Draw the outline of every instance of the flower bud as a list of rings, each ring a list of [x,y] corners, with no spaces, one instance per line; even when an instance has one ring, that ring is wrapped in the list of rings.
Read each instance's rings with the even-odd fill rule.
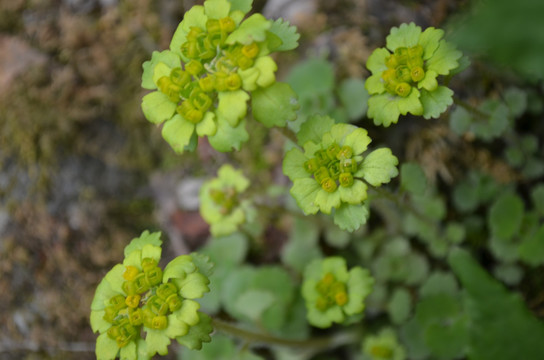
[[[407,82],[411,81],[411,73],[410,68],[409,68],[406,66],[400,66],[396,68],[395,73],[397,80],[401,82]]]
[[[397,84],[395,88],[395,93],[400,96],[404,97],[408,96],[411,90],[411,86],[407,83],[406,82],[402,82],[402,83]]]
[[[310,159],[304,163],[304,168],[308,173],[312,174],[316,172],[319,167],[319,163],[318,162],[315,158],[312,158]]]
[[[249,68],[253,65],[253,60],[250,58],[244,55],[242,55],[237,58],[237,65],[238,65],[240,69],[245,70]]]
[[[324,179],[321,183],[322,188],[326,191],[330,193],[334,192],[337,188],[337,185],[335,181],[331,177],[327,177],[329,178]]]
[[[241,87],[242,83],[242,81],[240,77],[237,73],[231,73],[226,79],[226,86],[228,90],[233,91],[237,90]]]
[[[221,30],[228,33],[232,32],[236,29],[236,25],[234,21],[231,17],[227,16],[228,17],[221,18],[219,21],[219,26]]]
[[[257,43],[255,42],[254,42],[249,45],[245,45],[243,46],[241,51],[244,56],[248,58],[253,59],[258,55],[259,51],[259,47]]]
[[[129,312],[129,320],[132,326],[141,326],[139,325],[143,324],[143,320],[144,316],[142,310],[139,308],[135,308],[137,309],[131,309]]]
[[[196,77],[202,72],[203,68],[203,66],[200,61],[193,59],[192,58],[185,66],[185,70],[190,74]]]
[[[181,87],[183,87],[188,84],[191,80],[191,78],[190,73],[187,72],[178,67],[173,69],[172,70],[170,74],[170,80],[175,84]]]
[[[328,164],[330,159],[329,158],[326,151],[324,150],[319,150],[314,154],[319,164],[323,166]]]
[[[173,312],[181,308],[182,304],[182,300],[180,298],[177,294],[171,294],[166,300],[167,305],[168,303],[169,309],[172,313]]]
[[[154,268],[145,273],[146,279],[150,286],[155,286],[161,283],[163,274],[162,269],[159,267],[154,267]]]
[[[151,324],[151,328],[157,330],[162,330],[167,328],[168,322],[167,317],[163,315],[159,315],[161,316],[155,316],[152,320]]]
[[[154,268],[158,265],[158,263],[155,259],[151,258],[145,258],[141,260],[141,265],[144,272],[147,272]]]
[[[178,291],[177,286],[172,283],[168,282],[170,283],[165,283],[160,285],[156,291],[156,295],[160,298],[164,300],[165,300],[170,296],[177,293]]]
[[[327,178],[331,177],[330,176],[327,168],[323,166],[322,166],[314,173],[314,177],[316,181],[320,184]]]
[[[422,67],[418,66],[411,69],[411,77],[412,81],[417,82],[421,81],[425,77],[425,73]]]
[[[147,306],[154,314],[159,315],[164,315],[168,313],[169,307],[167,303],[162,299],[155,295],[155,296],[150,297],[147,302]]]
[[[133,266],[130,265],[125,267],[125,271],[123,274],[123,278],[128,281],[134,280],[134,278],[138,275],[139,271],[137,267]]]
[[[344,159],[340,160],[340,168],[341,172],[346,173],[353,173],[357,171],[357,163],[354,159],[348,158],[350,159]]]
[[[190,100],[191,100],[193,106],[197,109],[203,112],[206,112],[212,104],[212,101],[210,97],[205,93],[201,91],[191,94]]]
[[[340,150],[340,146],[338,144],[334,143],[333,143],[326,150],[328,158],[331,160],[335,160],[336,158],[336,156]]]
[[[206,76],[200,79],[199,80],[199,86],[202,91],[207,92],[212,92],[214,89],[214,81],[213,77],[210,76]]]
[[[139,294],[141,294],[149,290],[150,286],[148,282],[144,273],[140,273],[134,280],[135,292]]]
[[[339,179],[340,185],[344,187],[348,187],[352,185],[354,181],[353,176],[352,174],[348,172],[349,173],[342,173],[339,175]]]
[[[327,168],[330,175],[334,180],[337,180],[338,179],[341,172],[340,169],[340,163],[337,159],[336,161],[331,162]]]
[[[351,147],[346,145],[343,145],[338,151],[336,155],[337,160],[351,159],[351,158],[353,155],[353,151]]]
[[[140,305],[139,304],[141,297],[140,295],[135,294],[133,295],[128,295],[125,300],[125,304],[129,307],[132,308],[136,308]]]
[[[124,296],[119,294],[120,295],[115,295],[114,297],[110,298],[110,300],[109,302],[117,311],[122,309],[126,307],[125,298]]]

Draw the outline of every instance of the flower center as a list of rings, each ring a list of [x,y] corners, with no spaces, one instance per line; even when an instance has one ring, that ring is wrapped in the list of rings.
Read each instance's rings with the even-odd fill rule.
[[[138,337],[142,325],[152,329],[161,330],[166,328],[168,324],[167,316],[181,308],[183,300],[179,294],[179,290],[174,283],[162,283],[163,273],[161,268],[157,266],[157,261],[150,258],[144,258],[141,262],[142,272],[136,266],[127,266],[123,276],[125,280],[121,286],[126,296],[119,294],[112,297],[109,301],[110,305],[105,308],[104,320],[112,324],[107,333],[109,337],[115,340],[120,348],[125,346]]]
[[[234,187],[226,187],[221,190],[219,189],[210,189],[210,196],[216,205],[220,207],[221,214],[226,215],[230,213],[235,207],[239,205],[238,197],[238,193]]]
[[[423,46],[418,45],[409,48],[403,47],[399,47],[386,59],[385,63],[388,69],[382,72],[382,78],[385,84],[385,88],[389,93],[405,97],[411,93],[411,88],[425,77],[423,54]]]
[[[228,16],[219,20],[209,19],[206,24],[206,31],[196,27],[192,27],[187,35],[187,39],[181,46],[181,53],[191,60],[182,67],[172,69],[170,75],[161,77],[157,83],[158,89],[172,101],[178,104],[176,112],[192,123],[196,124],[202,121],[207,110],[215,103],[217,96],[217,91],[236,91],[242,86],[242,80],[236,71],[240,69],[244,70],[253,66],[254,60],[260,51],[259,45],[254,42],[248,45],[235,44],[227,46],[226,41],[229,34],[237,28],[233,19]]]
[[[327,273],[316,285],[316,289],[320,296],[317,298],[316,305],[317,309],[323,312],[335,305],[342,306],[346,304],[348,300],[348,297],[345,284],[339,281],[337,281],[332,273]]]
[[[333,193],[339,186],[348,187],[353,184],[353,173],[357,171],[357,163],[354,157],[352,148],[348,146],[344,146],[340,147],[338,144],[334,143],[325,150],[320,150],[315,153],[315,157],[310,159],[304,163],[304,167],[307,172],[313,175],[314,179],[318,182],[325,191]]]
[[[376,345],[370,349],[370,354],[373,356],[378,358],[389,359],[393,354],[392,350],[388,347],[384,346]]]

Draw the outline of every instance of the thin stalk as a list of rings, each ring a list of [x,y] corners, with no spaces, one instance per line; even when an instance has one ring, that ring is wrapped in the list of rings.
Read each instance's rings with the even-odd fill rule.
[[[486,120],[490,117],[487,113],[483,112],[470,104],[467,102],[461,99],[454,96],[453,100],[455,104],[462,107],[468,111],[481,118]]]
[[[274,128],[278,131],[288,139],[292,141],[294,144],[298,146],[296,134],[290,129],[286,126],[284,127],[276,127]]]
[[[359,342],[362,334],[358,331],[344,331],[331,336],[314,338],[306,340],[296,340],[281,338],[262,333],[256,333],[239,327],[231,323],[216,318],[212,318],[212,324],[215,329],[224,333],[238,338],[253,345],[258,344],[304,349],[305,350],[315,352],[320,352],[328,349],[332,349],[344,345]]]

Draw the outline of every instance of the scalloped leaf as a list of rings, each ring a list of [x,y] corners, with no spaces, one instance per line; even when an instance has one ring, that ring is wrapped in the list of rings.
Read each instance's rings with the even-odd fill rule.
[[[246,142],[249,138],[249,135],[246,129],[246,120],[242,119],[237,127],[231,127],[227,120],[221,117],[217,117],[217,133],[213,136],[209,136],[208,139],[213,148],[221,152],[229,152],[234,149],[239,150],[242,143]]]
[[[235,127],[239,125],[240,120],[246,116],[247,112],[247,101],[250,97],[244,90],[238,90],[234,91],[220,92],[218,94],[219,104],[217,109],[216,114],[218,118],[220,117],[224,119],[229,123],[231,127]]]
[[[297,116],[296,111],[300,107],[298,102],[297,95],[287,83],[277,82],[267,88],[259,89],[252,93],[252,110],[254,118],[269,128],[275,126],[282,127],[286,125],[287,121],[291,121],[295,120]]]
[[[439,118],[441,114],[445,112],[450,105],[453,104],[453,91],[445,86],[438,86],[434,91],[428,91],[424,89],[421,90],[420,100],[423,106],[424,111],[422,116],[426,119],[435,118]]]
[[[387,183],[394,177],[398,175],[397,164],[398,166],[398,159],[394,156],[389,148],[383,148],[372,151],[367,157],[366,155],[358,171],[354,175],[358,177],[362,176],[365,180],[367,182],[373,186],[379,186],[382,184]]]
[[[161,235],[161,231],[151,233],[146,229],[138,238],[134,238],[124,249],[124,257],[128,256],[131,252],[137,250],[141,250],[147,245],[151,245],[159,247],[162,245],[162,240],[160,239]]]
[[[180,59],[178,55],[173,52],[168,50],[161,51],[163,52],[153,51],[152,54],[151,60],[145,61],[142,65],[143,70],[141,88],[152,90],[157,88],[154,81],[153,82],[154,69],[157,64],[162,62],[171,68],[180,67]]]
[[[195,132],[195,125],[192,123],[186,120],[180,115],[176,114],[173,118],[167,121],[164,125],[162,129],[162,134],[163,138],[167,141],[175,152],[179,154],[183,153],[190,144],[191,139]]]
[[[141,105],[143,113],[147,120],[155,124],[159,124],[167,120],[170,120],[174,114],[176,109],[176,104],[171,101],[166,95],[159,91],[155,91],[148,94],[143,97]]]
[[[342,229],[347,231],[352,232],[356,230],[361,226],[366,223],[369,216],[368,208],[366,204],[361,205],[343,204],[339,208],[335,209],[333,220],[334,218],[334,223]]]
[[[285,154],[282,169],[284,174],[289,177],[290,180],[293,181],[300,178],[310,178],[309,174],[306,171],[303,166],[308,159],[298,148],[293,148]]]
[[[488,218],[488,224],[494,237],[502,241],[510,241],[514,235],[518,233],[521,226],[524,213],[524,204],[522,199],[514,193],[505,193],[496,200],[489,209]]]
[[[276,51],[286,51],[294,49],[298,46],[298,41],[300,37],[295,26],[290,25],[289,21],[279,18],[272,23],[269,31],[278,37],[282,41],[281,45],[275,48],[269,50]]]
[[[220,19],[225,17],[229,14],[231,6],[230,2],[226,0],[206,0],[203,5],[205,10],[205,14],[207,15],[209,19]]]
[[[393,27],[390,32],[386,39],[387,48],[392,51],[400,47],[412,47],[417,45],[422,31],[420,27],[412,22],[408,24],[404,23],[398,27]]]
[[[312,115],[301,125],[299,130],[297,134],[298,143],[302,146],[309,141],[311,141],[317,144],[321,143],[323,135],[327,132],[330,131],[335,122],[331,117],[324,115]]]
[[[449,262],[454,272],[461,282],[466,292],[467,311],[470,319],[470,355],[472,359],[491,360],[530,359],[539,359],[544,352],[544,323],[535,318],[519,294],[510,292],[488,274],[472,257],[467,251],[457,249],[450,254]]]
[[[119,348],[116,341],[110,338],[107,333],[103,333],[97,338],[95,351],[97,360],[112,360],[116,358],[119,351]]]
[[[341,82],[338,88],[338,96],[347,113],[349,119],[353,121],[358,119],[366,113],[368,105],[367,104],[369,94],[366,89],[364,80],[356,78],[350,78]]]
[[[236,43],[247,45],[251,44],[253,42],[263,42],[266,38],[266,31],[270,29],[271,25],[271,21],[270,21],[260,14],[257,13],[252,15],[240,24],[240,26],[227,37],[226,42],[227,44],[232,45]]]
[[[424,193],[427,186],[427,179],[421,167],[416,163],[403,163],[401,166],[401,172],[400,170],[401,178],[401,187],[409,192],[417,195],[421,195]]]
[[[236,11],[240,11],[245,14],[246,13],[247,13],[251,10],[252,6],[253,0],[228,0],[231,4],[230,12]]]
[[[393,123],[397,123],[400,115],[400,112],[397,105],[394,101],[394,96],[390,94],[386,93],[385,94],[375,95],[370,97],[368,101],[368,108],[367,115],[371,120],[372,118],[375,125],[382,125],[385,127],[389,127]]]
[[[316,204],[315,200],[319,191],[322,187],[312,178],[301,178],[293,181],[293,185],[290,191],[291,194],[296,201],[298,205],[306,215],[310,214],[314,214],[318,212],[319,208]]]
[[[459,65],[458,60],[462,57],[462,53],[456,49],[454,45],[444,40],[441,40],[437,49],[434,53],[432,57],[427,60],[427,69],[436,71],[440,75],[448,75],[450,71],[456,69]]]

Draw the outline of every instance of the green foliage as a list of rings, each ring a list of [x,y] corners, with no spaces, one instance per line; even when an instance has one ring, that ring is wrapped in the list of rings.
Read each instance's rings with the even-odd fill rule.
[[[538,359],[544,352],[544,345],[541,340],[544,335],[544,324],[530,313],[520,296],[509,292],[480,267],[474,259],[465,251],[459,250],[452,253],[449,259],[450,264],[466,291],[465,295],[470,326],[469,359],[484,359],[504,360],[513,358]]]
[[[355,121],[359,119],[366,113],[367,107],[368,93],[365,88],[364,81],[357,78],[348,78],[337,83],[332,64],[324,59],[318,58],[311,58],[294,66],[288,75],[286,80],[298,95],[301,107],[297,120],[290,125],[294,130],[298,130],[300,126],[305,124],[307,120],[316,114],[327,115],[335,119],[339,122]]]
[[[462,23],[452,22],[451,26],[454,30],[453,39],[461,47],[474,54],[484,57],[487,62],[510,67],[530,81],[534,82],[544,78],[544,71],[540,65],[544,60],[544,26],[539,15],[544,11],[544,4],[530,0],[521,0],[515,3],[505,0],[498,0],[491,3],[474,3],[472,9],[466,13],[464,17],[459,19]],[[508,27],[504,27],[504,19],[508,19]],[[529,38],[527,34],[533,34]]]
[[[273,52],[296,49],[300,37],[296,28],[283,19],[273,21],[251,11],[252,0],[207,0],[186,12],[172,39],[169,50],[155,51],[143,65],[142,88],[153,91],[142,98],[142,110],[148,121],[161,127],[162,136],[177,153],[195,150],[203,136],[215,151],[240,153],[218,157],[202,154],[198,164],[205,169],[211,158],[219,168],[216,177],[204,182],[199,190],[200,214],[210,227],[211,239],[196,253],[176,257],[163,268],[158,267],[162,252],[160,234],[145,232],[125,247],[125,260],[111,269],[97,288],[91,307],[91,326],[98,335],[96,351],[98,359],[144,359],[167,354],[172,338],[183,345],[182,359],[260,359],[273,356],[279,360],[337,359],[333,349],[340,348],[340,356],[367,360],[533,358],[544,351],[537,343],[543,334],[542,324],[526,310],[520,298],[498,285],[459,245],[486,255],[486,265],[498,279],[518,290],[527,285],[544,263],[544,186],[537,183],[544,172],[538,134],[530,133],[535,127],[524,118],[531,110],[531,89],[503,86],[504,79],[483,82],[488,98],[466,102],[457,98],[447,127],[436,124],[424,129],[416,122],[397,132],[386,129],[404,114],[439,119],[454,102],[449,80],[470,63],[444,36],[443,30],[406,24],[391,28],[384,47],[373,51],[365,64],[371,74],[366,80],[351,78],[336,81],[334,64],[320,57],[295,64],[284,83],[275,81],[278,69]],[[381,144],[371,150],[369,131],[346,121],[360,121],[365,114],[379,127],[368,129]],[[208,346],[213,327],[243,340],[242,344],[217,334]],[[277,127],[289,141],[278,144],[270,129]],[[399,176],[399,160],[388,145],[404,153]],[[414,135],[405,143],[393,144],[404,136],[404,129]],[[244,167],[239,170],[226,163],[235,159]],[[287,179],[276,173],[280,160]],[[251,150],[240,148],[251,137]],[[275,154],[284,145],[283,159]]]

